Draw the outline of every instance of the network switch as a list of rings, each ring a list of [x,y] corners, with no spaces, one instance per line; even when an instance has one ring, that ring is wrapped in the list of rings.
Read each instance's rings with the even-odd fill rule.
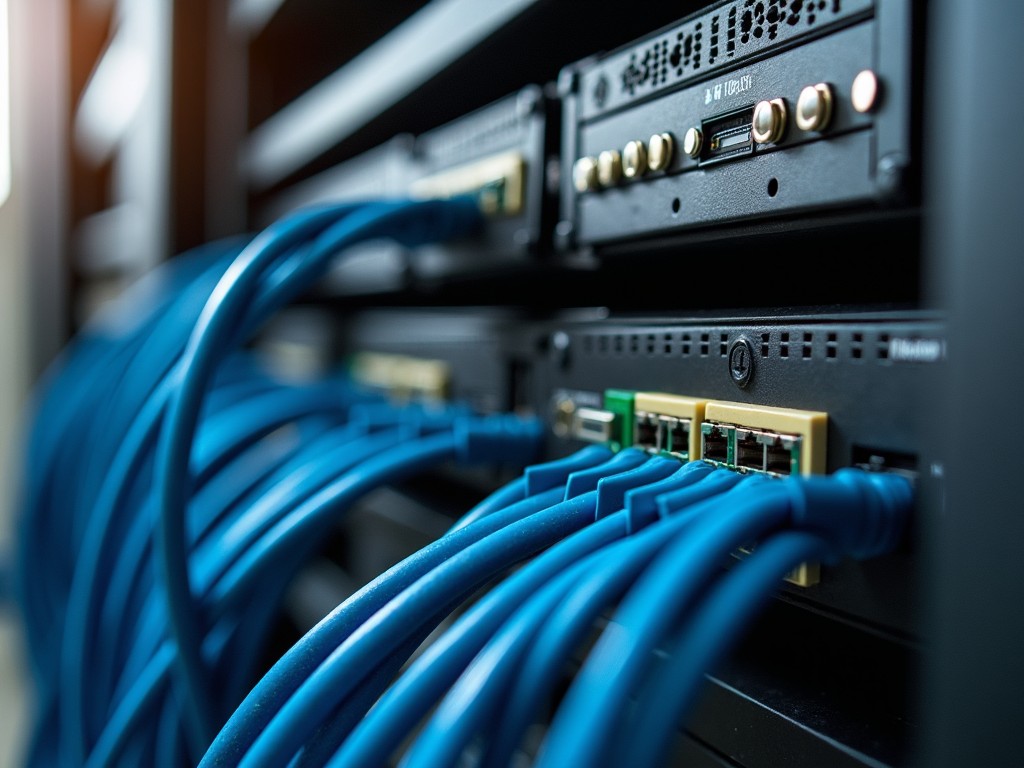
[[[561,243],[565,247],[596,247],[621,241],[759,219],[804,216],[824,211],[868,210],[906,205],[914,194],[911,83],[911,2],[838,1],[825,3],[722,2],[614,52],[566,69],[561,79],[564,116]]]

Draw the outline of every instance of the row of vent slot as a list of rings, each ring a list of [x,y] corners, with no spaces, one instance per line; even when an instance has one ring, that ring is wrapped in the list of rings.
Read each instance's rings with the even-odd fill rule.
[[[883,361],[888,360],[890,337],[889,333],[867,334],[860,332],[843,334],[842,341],[845,351],[841,349],[840,333],[826,332],[817,334],[818,339],[824,339],[824,347],[815,347],[815,333],[782,331],[747,335],[759,357],[810,359],[822,356],[826,359],[838,360],[841,356],[855,360],[873,358]],[[728,333],[687,332],[683,333],[668,333],[584,335],[582,339],[583,353],[590,355],[625,355],[672,356],[727,357],[732,338]]]
[[[737,43],[743,46],[762,41],[774,41],[782,34],[798,33],[805,27],[812,27],[822,16],[836,17],[843,12],[841,0],[744,0],[733,5],[727,12],[723,10],[696,22],[691,29],[653,42],[646,48],[635,51],[620,76],[622,90],[633,95],[639,87],[649,85],[655,87],[668,82],[671,72],[678,78],[701,69],[702,48],[706,48],[707,66],[713,66],[723,58],[730,59],[737,54]],[[704,21],[709,25],[709,39],[705,41]]]

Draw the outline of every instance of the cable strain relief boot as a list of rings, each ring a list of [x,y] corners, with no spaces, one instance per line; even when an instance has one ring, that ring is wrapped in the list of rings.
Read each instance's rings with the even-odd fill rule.
[[[596,466],[574,472],[567,478],[564,500],[570,499],[590,491],[596,490],[601,479],[633,469],[644,463],[649,458],[646,453],[636,449],[629,448],[619,451],[607,461]]]
[[[786,484],[790,494],[791,518],[794,527],[820,534],[830,543],[836,554],[864,559],[887,553],[896,548],[902,539],[914,501],[913,488],[906,478],[896,475],[866,472],[848,467],[828,476],[800,478]]]
[[[598,483],[598,499],[595,511],[595,520],[599,520],[623,509],[627,492],[661,481],[677,472],[680,468],[678,460],[658,457],[650,459],[637,468],[609,477],[601,479]]]
[[[460,462],[471,464],[503,462],[522,465],[536,459],[541,450],[543,442],[543,425],[538,419],[528,419],[507,415],[495,415],[486,417],[458,418],[454,423],[457,456]]]
[[[483,225],[484,218],[477,197],[470,195],[462,195],[448,199],[428,200],[419,201],[409,204],[415,207],[416,215],[406,218],[393,234],[393,239],[403,245],[411,247],[450,240],[471,235],[478,231]]]
[[[565,486],[571,473],[601,464],[609,460],[614,454],[610,449],[602,445],[590,445],[567,457],[528,467],[525,472],[526,482],[526,496],[533,496],[553,488]]]
[[[681,466],[669,476],[658,482],[630,490],[625,497],[624,506],[627,511],[627,533],[633,534],[659,519],[657,503],[657,499],[664,494],[686,488],[701,480],[714,470],[710,464],[702,461],[691,461]]]

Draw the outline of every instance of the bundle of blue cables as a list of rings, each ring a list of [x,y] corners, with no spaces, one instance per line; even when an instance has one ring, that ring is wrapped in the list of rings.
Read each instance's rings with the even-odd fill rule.
[[[391,238],[411,247],[469,234],[482,222],[476,199],[382,201],[310,208],[278,222],[251,240],[215,244],[175,259],[145,279],[76,339],[39,384],[25,457],[17,581],[39,702],[30,765],[194,765],[258,674],[261,654],[288,584],[325,539],[340,514],[368,491],[449,461],[524,464],[538,453],[541,429],[535,421],[500,415],[482,417],[461,406],[393,405],[354,386],[343,372],[303,385],[274,377],[245,346],[279,309],[310,289],[344,248],[366,239]]]
[[[802,561],[877,556],[898,546],[914,498],[904,478],[844,470],[827,477],[775,479],[594,445],[560,460],[535,465],[468,512],[448,533],[367,584],[322,620],[252,685],[286,589],[346,508],[368,491],[448,461],[528,463],[541,446],[539,424],[509,415],[479,416],[464,408],[390,404],[353,386],[342,374],[302,385],[275,380],[243,346],[275,311],[310,287],[342,249],[363,239],[390,237],[412,246],[468,233],[480,223],[475,200],[397,201],[320,207],[284,219],[248,242],[213,245],[174,261],[78,338],[40,388],[28,452],[20,547],[19,587],[40,699],[32,765],[377,766],[400,760],[406,766],[506,765],[521,756],[527,735],[546,728],[538,761],[545,766],[658,765],[697,694],[704,673],[725,654],[786,573]],[[559,695],[566,670],[605,622],[567,693]],[[753,543],[753,554],[736,564],[732,552]]]
[[[563,460],[529,468],[520,482],[526,497],[501,506],[484,502],[437,542],[394,567],[343,604],[289,651],[254,688],[218,735],[201,765],[380,766],[401,759],[401,766],[507,765],[521,762],[523,740],[536,726],[547,727],[539,765],[661,765],[676,729],[699,692],[704,673],[725,654],[786,574],[803,561],[875,556],[892,550],[900,541],[914,497],[905,478],[844,469],[829,477],[779,479],[734,473],[699,461],[685,465],[630,449],[615,453],[593,446]],[[457,606],[501,574],[499,582],[411,660],[419,643]],[[557,695],[565,674],[607,612],[618,605],[565,696]],[[723,568],[740,546],[758,543],[754,553],[732,568]]]

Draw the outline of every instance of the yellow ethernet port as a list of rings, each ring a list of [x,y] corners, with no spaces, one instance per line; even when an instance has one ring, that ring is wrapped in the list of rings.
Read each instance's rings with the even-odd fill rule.
[[[764,473],[777,476],[825,474],[826,468],[827,413],[821,412],[713,401],[706,404],[704,420],[701,424],[701,455],[705,460],[740,471]]]
[[[423,198],[446,198],[464,194],[477,194],[483,211],[487,215],[516,216],[524,208],[526,165],[525,159],[520,153],[512,151],[491,156],[419,179],[412,183],[410,191],[413,196]]]
[[[447,399],[449,393],[451,373],[448,365],[445,361],[416,358],[395,354],[364,352],[356,354],[352,359],[351,370],[353,378],[365,386],[381,391],[396,401],[424,400],[429,401],[439,401]]]
[[[648,392],[636,392],[634,403],[634,446],[652,453],[664,454],[686,461],[699,456],[700,436],[696,428],[704,419],[705,400],[672,394]]]

